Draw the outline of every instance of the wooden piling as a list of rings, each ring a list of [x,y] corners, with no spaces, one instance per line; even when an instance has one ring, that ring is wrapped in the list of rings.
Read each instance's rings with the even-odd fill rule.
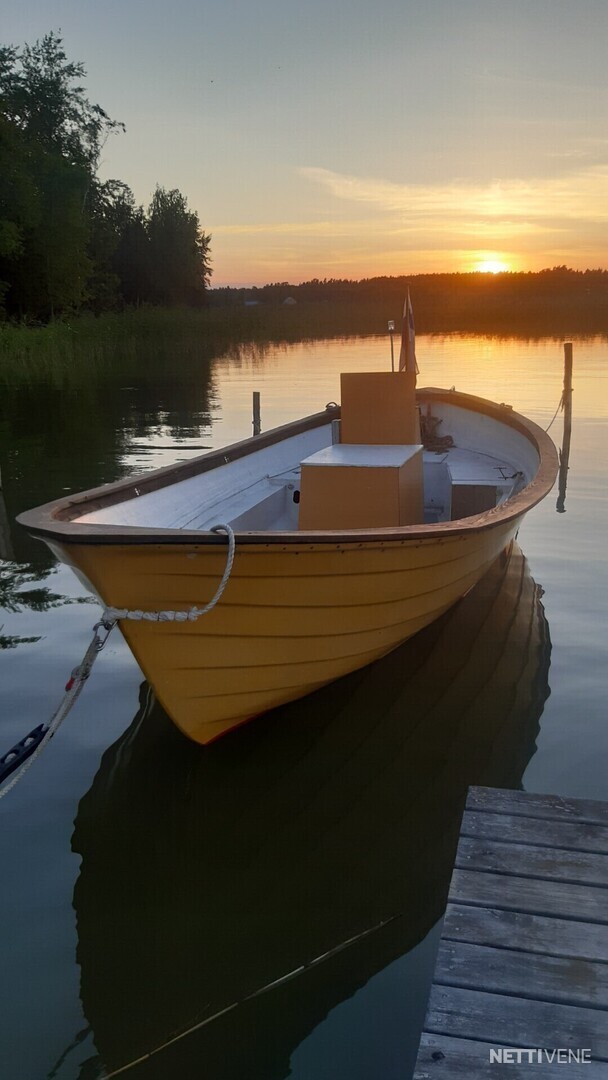
[[[254,390],[253,395],[253,436],[261,434],[261,421],[260,398],[260,392]]]
[[[572,418],[572,394],[573,346],[571,342],[565,342],[564,347],[564,376],[562,398],[562,403],[564,414],[562,446],[560,453],[560,466],[558,480],[558,496],[556,504],[557,513],[565,513],[565,503],[570,449]]]

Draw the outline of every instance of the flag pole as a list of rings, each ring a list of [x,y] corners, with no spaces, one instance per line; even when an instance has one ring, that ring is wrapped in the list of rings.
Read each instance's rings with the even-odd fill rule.
[[[411,371],[417,373],[417,366],[415,348],[415,331],[413,313],[410,296],[409,287],[408,285],[404,306],[402,320],[402,326],[401,347],[399,361],[399,370]]]
[[[388,329],[390,337],[391,353],[391,370],[393,373],[395,369],[394,364],[394,348],[393,335],[395,328],[395,324],[394,320],[388,320]]]

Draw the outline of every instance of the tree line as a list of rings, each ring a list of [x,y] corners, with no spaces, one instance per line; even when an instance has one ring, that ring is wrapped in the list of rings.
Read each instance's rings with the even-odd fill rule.
[[[98,313],[140,303],[202,306],[210,280],[210,237],[201,228],[197,213],[189,209],[186,197],[178,189],[168,190],[157,186],[147,210],[137,205],[132,191],[121,180],[101,180],[98,171],[102,149],[109,137],[124,130],[124,125],[87,99],[82,82],[86,76],[83,64],[69,62],[59,35],[50,32],[34,44],[21,48],[0,45],[0,318],[44,323],[56,317],[83,310]]]
[[[513,301],[518,304],[560,298],[576,302],[600,300],[605,303],[608,298],[608,271],[603,269],[578,271],[563,265],[535,272],[502,272],[497,274],[477,272],[420,274],[395,276],[378,276],[357,280],[333,278],[314,278],[298,284],[279,282],[245,288],[223,287],[212,290],[214,303],[231,305],[250,301],[281,303],[289,297],[302,301],[373,302],[389,298],[392,302],[403,301],[407,288],[429,310],[437,304],[444,306],[449,297],[456,306],[464,302]]]
[[[600,269],[577,271],[562,265],[536,272],[468,273],[439,273],[404,276],[379,276],[359,280],[316,278],[297,284],[281,282],[246,289],[226,287],[212,290],[210,297],[213,304],[232,307],[254,302],[263,305],[280,305],[289,297],[302,304],[320,303],[351,308],[356,318],[363,319],[366,311],[375,311],[394,319],[402,310],[406,291],[409,287],[413,305],[417,330],[436,331],[455,329],[523,329],[564,332],[605,330],[608,326],[608,271]]]

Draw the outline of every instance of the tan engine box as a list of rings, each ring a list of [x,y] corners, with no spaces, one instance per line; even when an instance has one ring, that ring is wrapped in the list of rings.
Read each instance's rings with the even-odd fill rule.
[[[382,371],[381,372],[341,373],[341,443],[394,444],[398,445],[415,444],[420,442],[419,422],[415,396],[416,379],[415,372],[402,372]]]
[[[303,530],[342,530],[390,527],[423,522],[423,461],[421,445],[360,445],[340,443],[326,448],[312,455],[301,463],[301,485],[299,511],[299,528]]]

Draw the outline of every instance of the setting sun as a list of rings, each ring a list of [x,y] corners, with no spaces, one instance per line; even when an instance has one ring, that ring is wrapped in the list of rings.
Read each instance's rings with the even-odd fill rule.
[[[474,269],[475,272],[496,274],[508,271],[509,267],[505,262],[495,259],[485,259],[475,264]]]

